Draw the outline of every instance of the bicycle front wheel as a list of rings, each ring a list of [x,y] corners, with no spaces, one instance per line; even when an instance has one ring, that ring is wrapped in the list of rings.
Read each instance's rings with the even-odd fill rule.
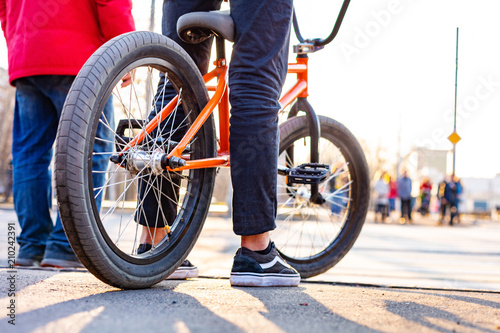
[[[160,166],[159,159],[167,154],[183,136],[208,101],[208,94],[200,73],[192,60],[177,44],[163,36],[147,32],[133,32],[113,39],[100,48],[87,62],[75,80],[64,107],[58,131],[55,162],[58,202],[62,223],[75,253],[87,269],[104,282],[120,288],[145,288],[157,283],[173,272],[187,256],[200,233],[207,214],[214,184],[215,172],[214,168],[168,172]],[[213,120],[211,115],[182,154],[183,158],[192,160],[213,157],[217,154]],[[145,126],[177,93],[179,97],[171,114],[152,129]],[[139,244],[144,242],[143,226],[152,240],[151,249],[138,251]],[[123,153],[123,149],[140,134],[144,136],[143,140]],[[110,102],[110,96],[113,100],[114,112],[106,112]],[[155,234],[168,234],[160,240]],[[131,78],[129,86],[123,83]]]
[[[277,227],[272,236],[277,248],[285,259],[298,270],[302,278],[314,276],[324,272],[339,262],[351,248],[358,236],[364,223],[369,203],[369,178],[367,164],[362,150],[354,136],[341,124],[330,118],[319,116],[321,128],[321,136],[319,142],[319,163],[330,166],[331,175],[319,185],[320,202],[311,202],[311,185],[305,184],[290,183],[288,177],[278,175],[278,204]],[[280,150],[279,165],[291,168],[310,162],[310,137],[307,117],[300,116],[291,118],[280,126]]]

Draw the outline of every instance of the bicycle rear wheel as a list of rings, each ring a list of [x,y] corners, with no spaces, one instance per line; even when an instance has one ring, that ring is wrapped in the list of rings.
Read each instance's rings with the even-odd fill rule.
[[[273,233],[272,238],[283,257],[300,272],[302,278],[314,276],[324,272],[339,262],[351,248],[358,236],[364,223],[369,203],[369,178],[367,164],[362,150],[354,136],[341,124],[330,118],[319,116],[321,128],[321,135],[319,143],[319,163],[330,166],[331,175],[319,185],[319,192],[325,203],[310,203],[311,185],[290,183],[287,177],[278,175],[278,204],[277,227]],[[280,150],[279,165],[291,168],[310,162],[310,146],[309,125],[306,117],[301,116],[292,118],[280,125]]]
[[[74,82],[63,109],[57,137],[55,166],[58,201],[62,223],[75,253],[87,269],[104,282],[120,288],[145,288],[157,283],[173,272],[187,256],[200,233],[207,214],[214,185],[215,169],[186,170],[179,172],[168,172],[158,167],[158,159],[167,154],[180,139],[208,101],[208,94],[202,78],[193,61],[177,44],[163,36],[147,32],[133,32],[113,39],[100,48],[87,62]],[[213,157],[217,154],[213,120],[211,116],[182,154],[190,160]],[[151,239],[164,228],[169,234],[144,253],[138,253],[142,226],[140,222],[155,229],[149,229]],[[180,96],[172,114],[147,135],[146,125],[170,100],[176,93]],[[139,133],[144,133],[146,138],[120,156],[116,155]],[[103,114],[103,109],[111,95],[114,101],[114,116],[120,120],[115,123],[112,118]],[[122,79],[127,75],[134,77],[129,87],[122,87]],[[108,163],[111,157],[114,163]]]

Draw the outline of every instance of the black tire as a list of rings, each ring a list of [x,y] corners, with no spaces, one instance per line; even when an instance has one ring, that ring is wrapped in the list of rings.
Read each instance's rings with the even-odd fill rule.
[[[327,202],[320,204],[310,203],[310,185],[289,184],[284,176],[278,176],[278,206],[277,227],[271,236],[283,257],[298,270],[302,278],[312,277],[328,270],[340,261],[352,247],[362,228],[367,214],[369,199],[369,174],[364,154],[357,140],[343,125],[332,119],[320,115],[321,134],[319,148],[319,163],[330,165],[332,174],[327,180],[319,185],[319,192]],[[307,117],[301,116],[289,119],[280,126],[280,165],[295,166],[309,162],[309,129]]]
[[[151,162],[141,158],[158,152],[166,153],[173,137],[180,137],[208,101],[208,94],[201,75],[191,58],[174,42],[158,34],[147,32],[132,32],[115,38],[104,45],[89,59],[77,77],[70,91],[62,113],[57,136],[55,166],[58,203],[62,222],[70,243],[79,259],[88,270],[105,283],[121,288],[146,288],[160,281],[173,272],[188,255],[200,233],[207,214],[214,186],[215,168],[174,172],[152,173]],[[178,106],[169,118],[160,124],[162,129],[153,131],[140,144],[128,150],[118,162],[108,164],[109,158],[136,134],[142,131],[154,104],[160,108],[168,102],[161,93],[155,96],[156,86],[163,74],[181,97]],[[190,149],[182,154],[197,159],[217,156],[213,119],[211,115],[192,141]],[[148,220],[148,226],[162,225],[153,232],[164,230],[162,223],[169,225],[170,234],[143,254],[137,254],[141,227],[135,222],[145,215],[156,217]],[[115,103],[114,113],[121,121],[121,130],[102,112],[111,94]],[[128,73],[134,77],[133,84],[124,88],[120,87],[123,77]],[[148,194],[156,211],[145,214],[145,198]],[[91,169],[99,161],[105,165],[101,172]],[[106,176],[102,186],[95,185],[100,174]],[[126,163],[134,159],[139,162],[133,167]],[[97,151],[101,144],[109,148],[104,151]],[[102,210],[98,209],[99,203],[104,197]],[[171,121],[177,117],[182,123]],[[174,207],[167,212],[165,207]]]

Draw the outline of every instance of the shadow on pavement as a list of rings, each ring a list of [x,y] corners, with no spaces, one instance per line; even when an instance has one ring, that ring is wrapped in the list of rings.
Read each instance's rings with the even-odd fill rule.
[[[50,278],[58,273],[72,272],[76,272],[77,270],[68,270],[64,271],[55,269],[49,269],[37,267],[29,268],[22,268],[16,267],[14,270],[3,267],[1,267],[0,272],[0,278],[3,282],[11,275],[15,275],[15,283],[16,293],[18,294],[25,288],[36,284]],[[0,295],[4,296],[7,295],[7,290],[10,286],[6,283],[0,283]],[[78,270],[80,272],[88,272],[85,270]],[[30,274],[35,271],[37,274]]]
[[[58,302],[29,311],[20,313],[17,317],[15,331],[71,332],[135,332],[140,333],[145,331],[162,332],[174,332],[213,331],[218,330],[228,332],[242,332],[238,327],[218,316],[194,298],[184,293],[175,291],[177,287],[187,281],[173,281],[163,282],[149,289],[137,290],[118,290],[96,281],[91,284],[98,287],[97,293],[75,299]],[[74,287],[76,296],[80,293],[87,294],[95,292],[91,286],[86,287],[75,283]],[[61,290],[48,286],[49,292],[60,293]],[[0,320],[0,327],[7,327],[7,319]],[[50,278],[44,282],[50,284]],[[25,295],[31,291],[25,290]],[[59,289],[67,289],[66,286]]]
[[[495,301],[457,294],[450,294],[445,291],[441,292],[435,292],[397,289],[399,293],[410,295],[413,299],[417,295],[427,298],[432,297],[445,299],[441,304],[448,300],[457,301],[450,309],[450,311],[422,304],[412,301],[407,302],[403,301],[385,300],[385,304],[388,311],[402,318],[428,328],[439,332],[450,333],[456,332],[456,324],[466,331],[472,331],[492,333],[498,332],[498,329],[494,330],[476,325],[457,314],[457,309],[461,308],[460,302],[474,304],[485,307],[489,307],[494,310],[500,309],[500,303]],[[495,291],[490,294],[496,294]]]
[[[465,302],[493,308],[494,309],[500,309],[500,302],[497,302],[480,298],[460,295],[453,295],[442,293],[426,293],[415,291],[400,291],[402,292],[406,292],[414,294],[421,293],[419,294],[432,295],[438,297],[448,298],[452,300]],[[493,294],[500,294],[500,292],[491,292]],[[490,292],[486,291],[485,293],[490,293]],[[499,299],[500,301],[500,296]]]
[[[306,288],[300,287],[278,287],[274,288],[242,287],[236,288],[251,295],[262,302],[267,310],[267,312],[261,312],[261,315],[273,323],[285,332],[292,332],[297,331],[297,322],[302,328],[307,327],[309,332],[365,332],[369,333],[382,332],[360,324],[346,318],[332,311],[313,297],[304,292]],[[295,310],[297,305],[300,305],[300,311]]]
[[[456,333],[456,325],[460,325],[464,330],[469,331],[474,330],[474,331],[491,333],[498,332],[498,330],[492,330],[481,327],[465,320],[459,316],[449,311],[430,306],[425,305],[414,302],[401,302],[389,300],[385,300],[386,306],[388,311],[405,319],[438,332],[449,333]]]

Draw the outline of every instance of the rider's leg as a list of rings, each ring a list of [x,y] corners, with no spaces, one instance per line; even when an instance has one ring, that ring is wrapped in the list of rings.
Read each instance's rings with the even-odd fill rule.
[[[269,231],[275,228],[277,197],[277,167],[279,138],[278,123],[279,99],[287,70],[289,37],[292,6],[292,0],[268,1],[231,0],[231,14],[235,23],[236,33],[229,73],[231,112],[230,143],[231,165],[231,177],[233,185],[233,231],[242,237],[242,243],[246,244],[246,236],[262,238],[259,242],[250,242],[260,247],[253,250],[261,250],[268,245]]]
[[[300,274],[283,260],[274,245],[269,239],[269,232],[275,228],[275,223],[277,204],[277,170],[279,139],[278,124],[279,98],[287,70],[289,34],[293,4],[291,0],[266,0],[258,1],[232,0],[230,4],[236,32],[229,75],[231,111],[230,130],[231,175],[233,186],[233,231],[240,236],[242,246],[235,254],[230,276],[230,285],[241,286],[297,286],[300,281]]]
[[[136,221],[142,225],[141,243],[156,244],[166,235],[165,227],[166,223],[171,223],[175,217],[177,212],[178,191],[180,184],[180,180],[162,179],[162,177],[151,177],[139,183],[139,196],[137,200],[141,200],[143,209],[136,215]],[[176,23],[178,18],[184,14],[195,11],[206,11],[219,9],[222,1],[192,0],[188,1],[174,0],[165,0],[163,7],[162,33],[181,45],[194,60],[203,75],[208,71],[212,41],[211,39],[199,44],[186,44],[177,36]],[[149,116],[149,120],[153,118],[176,94],[170,83],[165,84],[165,78],[161,78],[155,98],[155,109]],[[169,137],[171,128],[177,129],[184,119],[184,113],[181,106],[175,115],[164,121],[160,126],[166,130],[162,131],[164,136]],[[180,141],[186,130],[178,128],[172,136],[173,141]],[[161,193],[160,205],[158,207],[158,193]],[[160,191],[148,190],[152,187],[160,189]]]

